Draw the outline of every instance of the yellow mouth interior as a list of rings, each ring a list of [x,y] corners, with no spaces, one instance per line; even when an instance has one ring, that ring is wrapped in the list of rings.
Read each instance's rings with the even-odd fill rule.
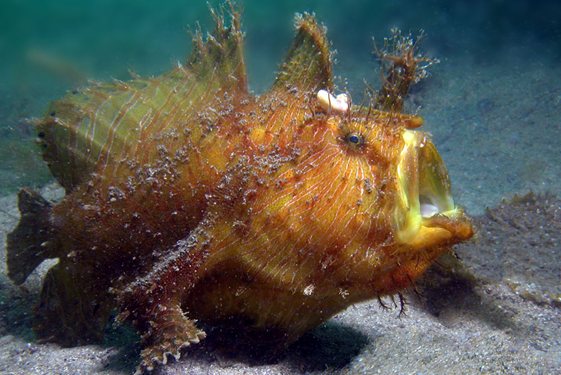
[[[464,216],[462,210],[455,207],[450,190],[450,183],[447,171],[442,160],[433,143],[423,133],[406,130],[403,134],[404,146],[401,152],[400,161],[397,168],[398,188],[399,193],[394,217],[397,230],[397,240],[402,243],[406,243],[415,247],[429,246],[433,244],[449,238],[453,235],[444,221]]]

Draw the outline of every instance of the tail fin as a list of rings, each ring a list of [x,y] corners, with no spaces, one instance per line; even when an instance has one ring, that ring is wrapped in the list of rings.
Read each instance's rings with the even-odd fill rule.
[[[15,229],[7,236],[7,256],[8,276],[18,285],[23,283],[34,269],[44,260],[52,256],[50,250],[49,241],[52,237],[53,233],[52,226],[50,222],[50,215],[52,204],[46,200],[36,192],[28,189],[21,189],[18,195],[18,205],[21,215],[19,223]]]

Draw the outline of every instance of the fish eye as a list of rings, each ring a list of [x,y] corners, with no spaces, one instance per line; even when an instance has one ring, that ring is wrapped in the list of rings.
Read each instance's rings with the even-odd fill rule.
[[[351,133],[346,136],[346,141],[352,145],[355,146],[359,146],[363,144],[364,143],[364,139],[362,135],[358,133]]]

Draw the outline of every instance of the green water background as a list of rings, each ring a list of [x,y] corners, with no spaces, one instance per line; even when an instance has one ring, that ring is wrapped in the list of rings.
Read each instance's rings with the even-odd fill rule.
[[[558,61],[561,56],[561,1],[486,0],[373,1],[361,0],[335,1],[265,1],[247,0],[238,2],[243,10],[243,28],[246,33],[246,56],[250,86],[255,93],[262,93],[269,86],[293,36],[293,19],[296,12],[313,12],[328,28],[328,36],[337,52],[335,69],[340,90],[349,90],[355,100],[362,98],[365,80],[376,86],[378,82],[378,66],[372,54],[372,36],[381,41],[393,26],[406,32],[424,29],[428,35],[423,45],[425,53],[442,61],[432,71],[433,77],[414,90],[408,105],[425,117],[427,131],[431,132],[449,168],[457,200],[475,212],[495,203],[502,197],[529,190],[561,192],[561,75]],[[179,61],[184,61],[190,49],[190,33],[199,23],[203,30],[213,29],[206,1],[95,0],[89,1],[51,0],[1,0],[0,6],[0,195],[10,194],[22,186],[39,186],[52,180],[34,144],[34,131],[26,124],[26,119],[42,116],[50,102],[71,89],[87,84],[87,80],[128,79],[130,70],[142,75],[158,75]]]

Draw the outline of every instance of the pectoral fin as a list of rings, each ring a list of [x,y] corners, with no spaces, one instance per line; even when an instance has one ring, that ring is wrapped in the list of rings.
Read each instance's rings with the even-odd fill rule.
[[[141,335],[142,344],[141,361],[136,374],[152,371],[157,364],[166,364],[169,356],[180,358],[182,348],[198,342],[207,335],[195,325],[195,321],[189,318],[181,309],[181,302],[183,298],[192,288],[199,279],[201,266],[207,258],[209,253],[206,248],[209,240],[205,230],[198,228],[187,239],[179,241],[166,252],[166,256],[145,276],[133,282],[118,293],[118,301],[120,312],[117,318],[118,322],[130,321]]]

